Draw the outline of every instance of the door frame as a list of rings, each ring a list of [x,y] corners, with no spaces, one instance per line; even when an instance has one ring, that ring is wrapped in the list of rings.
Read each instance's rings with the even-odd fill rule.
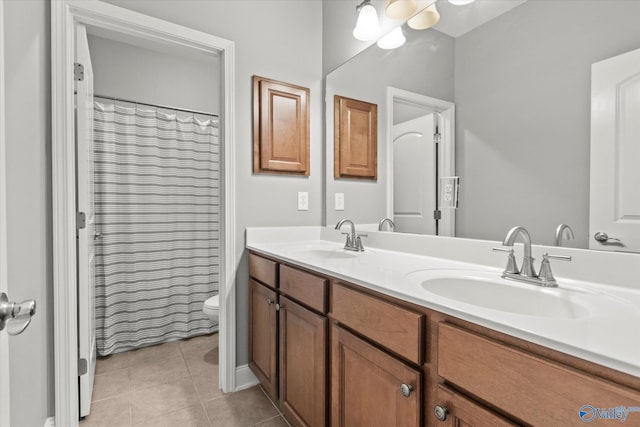
[[[386,129],[387,153],[387,217],[393,218],[394,207],[393,188],[393,156],[394,152],[392,132],[393,132],[394,101],[403,101],[439,113],[443,120],[441,135],[441,147],[438,157],[440,176],[453,176],[455,172],[455,103],[388,86],[386,99],[387,105]],[[441,236],[455,236],[455,209],[443,209],[439,230]]]
[[[5,238],[0,239],[0,284],[7,286],[7,241],[6,236],[7,228],[6,219],[6,164],[5,115],[5,87],[4,64],[5,47],[4,46],[4,2],[0,0],[0,236],[5,236]],[[10,427],[10,377],[9,354],[9,339],[6,331],[0,331],[0,376],[3,380],[8,378],[9,382],[0,388],[0,427]]]
[[[222,101],[221,134],[224,148],[223,239],[224,251],[220,274],[220,319],[219,324],[220,344],[220,385],[225,393],[236,389],[236,332],[236,300],[235,273],[237,265],[235,226],[235,181],[234,177],[235,155],[234,42],[206,33],[95,0],[58,0],[51,3],[52,122],[53,253],[54,350],[55,394],[55,425],[74,427],[78,425],[77,336],[76,250],[75,173],[73,70],[75,38],[74,27],[77,22],[143,39],[220,56],[222,67]]]

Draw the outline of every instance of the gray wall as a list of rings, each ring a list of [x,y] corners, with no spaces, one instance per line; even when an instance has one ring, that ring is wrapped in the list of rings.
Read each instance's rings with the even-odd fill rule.
[[[88,39],[94,74],[94,92],[98,94],[154,104],[167,105],[188,109],[192,109],[216,114],[220,114],[220,61],[218,57],[205,56],[197,58],[163,52],[101,37],[89,35]]]
[[[49,2],[45,0],[4,1],[5,60],[6,86],[3,90],[6,104],[7,237],[8,253],[8,290],[10,300],[36,299],[37,312],[30,326],[22,335],[10,337],[11,426],[42,426],[45,420],[53,411],[53,394],[52,267],[52,211],[50,144],[50,23]]]
[[[325,117],[327,125],[325,132],[326,144],[326,225],[334,225],[342,218],[349,218],[360,223],[376,223],[387,215],[387,151],[388,147],[387,134],[387,87],[389,86],[445,100],[452,101],[454,96],[454,38],[436,31],[424,32],[405,30],[407,41],[401,48],[390,50],[380,49],[374,44],[355,57],[332,72],[326,78],[326,110]],[[354,179],[334,179],[333,108],[334,94],[378,104],[378,181]],[[334,196],[336,192],[345,194],[345,211],[334,210]]]
[[[244,231],[247,226],[291,225],[317,225],[321,223],[323,194],[322,155],[322,6],[320,0],[291,1],[285,0],[218,0],[214,1],[180,0],[115,0],[111,3],[235,41],[236,147],[237,163],[234,167],[237,186],[237,256],[242,258],[237,271],[238,301],[237,364],[247,364],[247,266],[244,248]],[[54,409],[52,306],[52,219],[50,121],[50,6],[47,0],[6,0],[5,4],[7,161],[8,238],[10,292],[13,299],[37,298],[38,313],[25,335],[11,338],[13,417],[20,416],[20,426],[41,426]],[[307,178],[252,174],[251,77],[255,74],[311,88],[311,176]],[[309,211],[296,211],[297,191],[309,191]]]
[[[512,225],[526,226],[537,244],[552,244],[555,227],[562,222],[570,223],[576,234],[575,246],[587,247],[588,232],[590,136],[590,67],[593,63],[640,47],[640,3],[622,0],[596,1],[581,1],[578,10],[575,1],[549,1],[531,0],[456,40],[455,52],[456,160],[457,173],[461,176],[461,197],[456,226],[456,236],[486,239],[500,239]]]

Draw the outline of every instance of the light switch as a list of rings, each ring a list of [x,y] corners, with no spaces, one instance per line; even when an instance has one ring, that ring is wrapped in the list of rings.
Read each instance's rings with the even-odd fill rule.
[[[307,211],[309,208],[309,197],[308,192],[298,192],[298,210],[301,211]]]
[[[338,211],[342,211],[345,209],[344,206],[345,202],[344,193],[335,193],[335,210]]]

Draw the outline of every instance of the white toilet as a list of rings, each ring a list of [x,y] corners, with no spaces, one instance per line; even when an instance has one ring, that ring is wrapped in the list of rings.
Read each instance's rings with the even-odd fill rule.
[[[219,294],[211,297],[204,302],[203,309],[204,314],[214,323],[217,324],[219,317]]]

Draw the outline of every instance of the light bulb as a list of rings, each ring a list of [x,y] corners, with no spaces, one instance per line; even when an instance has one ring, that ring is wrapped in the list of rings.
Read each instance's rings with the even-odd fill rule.
[[[363,41],[370,41],[376,39],[379,34],[380,30],[377,13],[375,7],[368,3],[362,6],[358,16],[356,26],[353,31],[353,36],[357,39]]]
[[[417,30],[423,30],[432,27],[438,23],[440,19],[440,15],[436,8],[436,4],[434,3],[410,19],[407,23],[410,28]]]
[[[389,18],[403,20],[407,18],[413,14],[417,9],[417,5],[416,0],[387,0],[385,7],[385,13]]]
[[[388,34],[381,38],[377,43],[378,47],[385,49],[394,49],[399,47],[403,45],[406,41],[406,39],[402,31],[401,27],[398,27],[392,31]]]
[[[476,0],[448,0],[449,2],[450,3],[454,5],[466,5],[474,2]]]

